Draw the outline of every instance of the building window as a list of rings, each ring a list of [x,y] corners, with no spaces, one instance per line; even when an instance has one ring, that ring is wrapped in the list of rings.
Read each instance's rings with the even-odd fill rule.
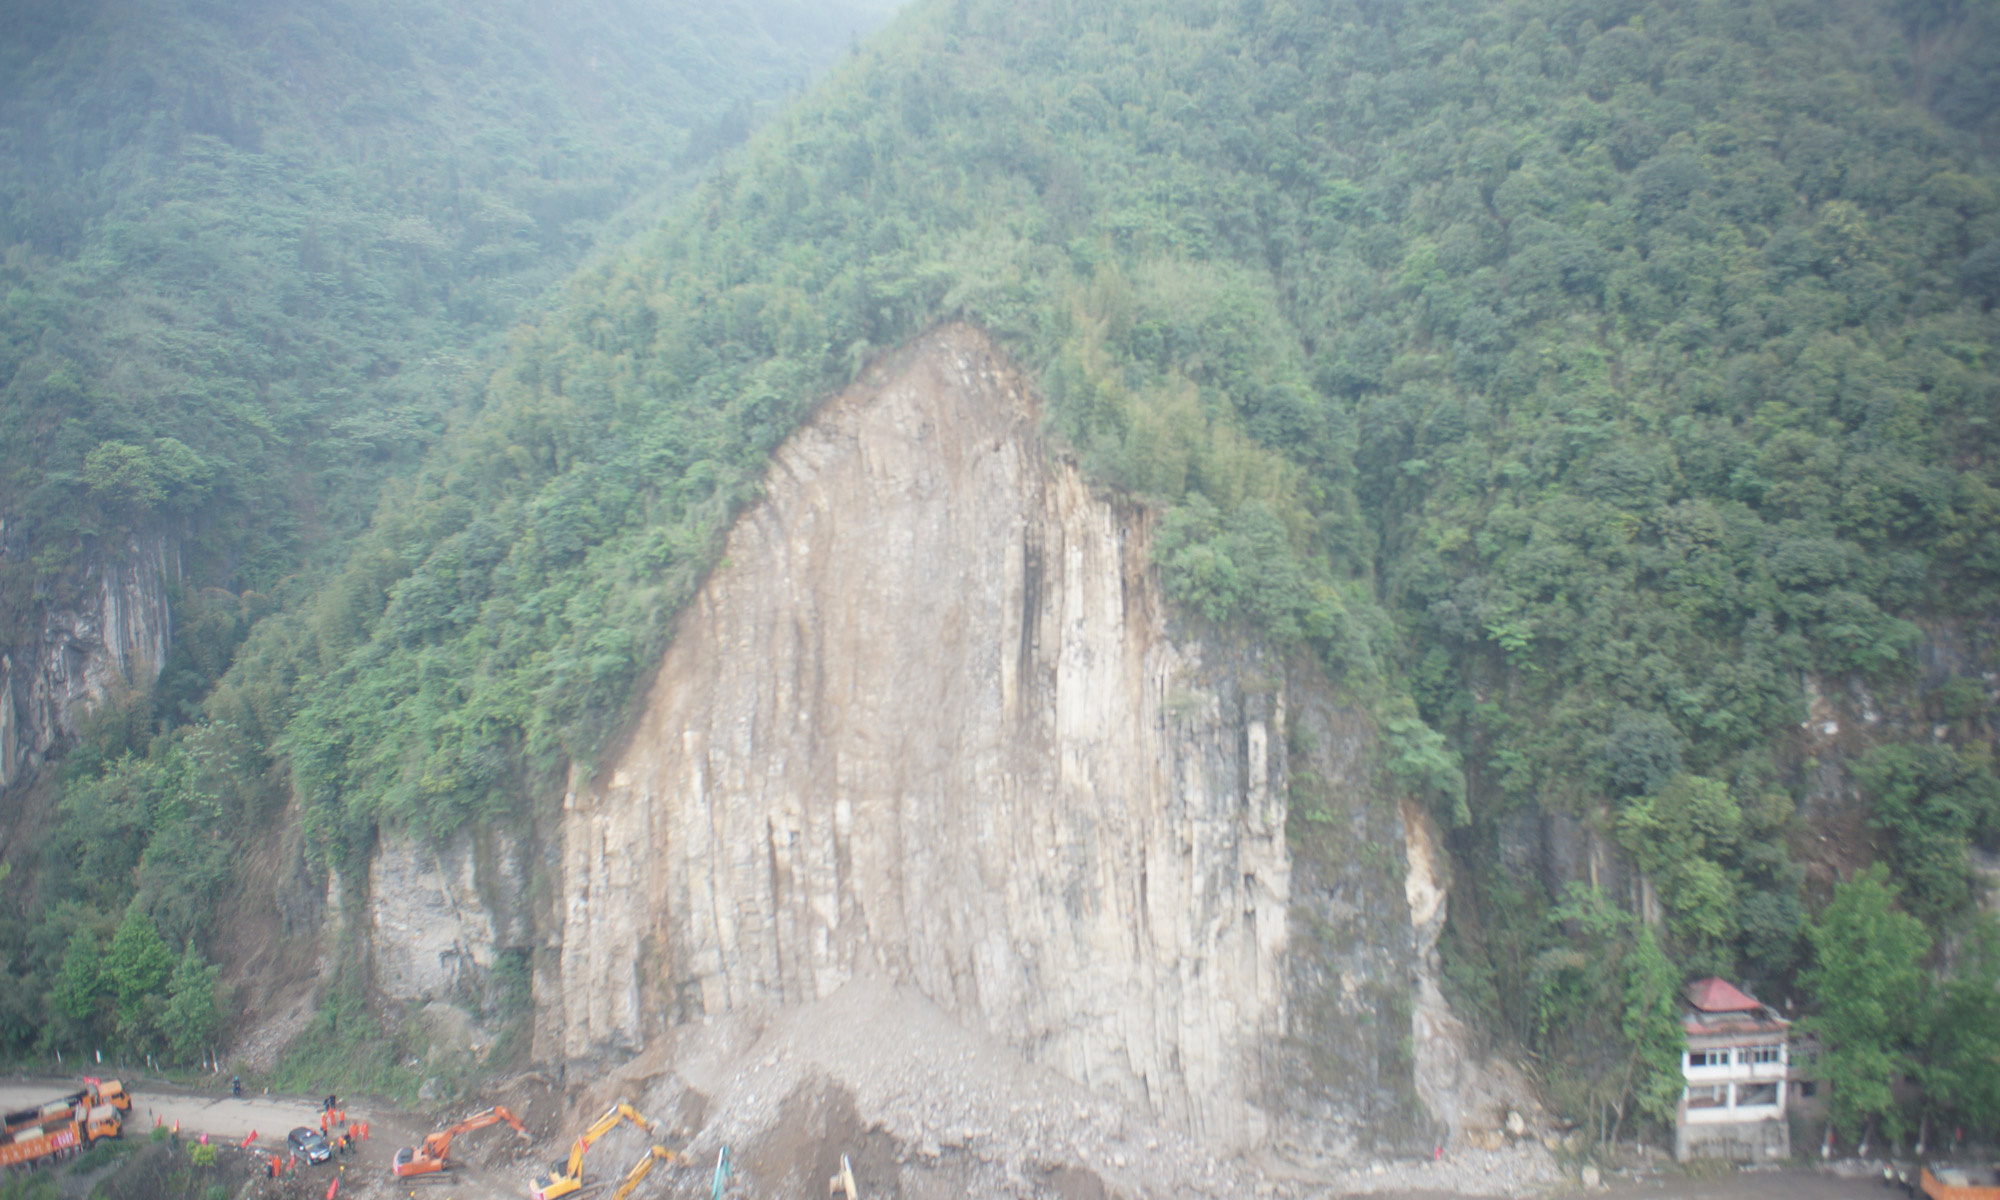
[[[1802,1098],[1815,1097],[1817,1089],[1817,1081],[1811,1080],[1802,1080],[1797,1082],[1797,1095]]]
[[[1730,1062],[1730,1051],[1726,1048],[1703,1050],[1692,1050],[1688,1052],[1688,1068],[1728,1066]]]
[[[1783,1047],[1779,1045],[1762,1045],[1747,1048],[1746,1054],[1749,1062],[1753,1064],[1779,1064],[1783,1059]]]
[[[1779,1102],[1778,1083],[1746,1083],[1737,1085],[1735,1104],[1738,1107],[1774,1106]]]
[[[1727,1085],[1704,1085],[1687,1088],[1687,1107],[1691,1109],[1700,1108],[1719,1108],[1727,1105]]]

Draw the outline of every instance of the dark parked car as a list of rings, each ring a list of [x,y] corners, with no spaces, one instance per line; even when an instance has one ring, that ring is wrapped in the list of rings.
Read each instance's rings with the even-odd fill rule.
[[[319,1131],[302,1126],[292,1130],[287,1137],[288,1143],[294,1152],[309,1164],[326,1163],[332,1156],[332,1150],[326,1138]]]

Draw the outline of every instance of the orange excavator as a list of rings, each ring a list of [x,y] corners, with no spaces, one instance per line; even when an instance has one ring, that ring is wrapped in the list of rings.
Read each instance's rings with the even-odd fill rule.
[[[523,1139],[530,1140],[530,1135],[522,1122],[504,1107],[495,1106],[472,1114],[452,1126],[429,1134],[419,1147],[399,1149],[394,1155],[391,1168],[392,1176],[405,1179],[432,1175],[450,1169],[449,1153],[454,1137],[505,1122]]]

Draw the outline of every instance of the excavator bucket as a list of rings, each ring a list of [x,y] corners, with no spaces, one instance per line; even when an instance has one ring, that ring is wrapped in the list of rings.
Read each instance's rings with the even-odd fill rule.
[[[860,1200],[858,1189],[848,1156],[843,1153],[840,1171],[829,1180],[829,1197],[836,1197],[840,1200]]]

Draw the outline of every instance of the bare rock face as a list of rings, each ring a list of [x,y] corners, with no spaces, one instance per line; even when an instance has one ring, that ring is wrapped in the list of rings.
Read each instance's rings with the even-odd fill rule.
[[[504,953],[512,949],[525,953],[533,938],[526,909],[528,865],[525,842],[505,827],[490,824],[437,846],[416,837],[385,838],[369,864],[365,934],[371,957],[371,984],[382,996],[414,1010],[433,1005],[456,1005],[473,1012],[491,1012],[500,1001],[496,970]],[[338,879],[329,883],[329,907],[337,904]]]
[[[48,611],[38,641],[0,652],[0,788],[12,783],[37,767],[58,741],[67,736],[117,688],[150,686],[164,666],[172,634],[167,589],[181,577],[178,541],[162,532],[131,536],[122,554],[103,556],[88,569],[78,605]]]
[[[1410,910],[1440,920],[1440,900],[1406,898],[1399,807],[1364,793],[1338,797],[1339,819],[1388,844],[1371,866],[1318,863],[1312,909],[1295,905],[1287,761],[1295,707],[1333,710],[1324,679],[1241,637],[1173,626],[1148,563],[1151,522],[1145,510],[1099,498],[1041,438],[1027,387],[975,330],[949,326],[917,340],[834,401],[775,455],[764,500],[736,523],[722,563],[684,614],[627,745],[567,796],[561,822],[560,951],[543,959],[537,1057],[587,1059],[634,1053],[678,1021],[823,999],[858,973],[883,973],[914,987],[957,1019],[1079,1082],[1118,1094],[1224,1150],[1299,1139],[1283,1130],[1337,1113],[1363,1125],[1411,1097],[1412,974],[1424,968]],[[1327,771],[1366,789],[1370,731],[1349,719],[1346,742],[1316,741]],[[1306,920],[1339,941],[1331,961],[1300,965],[1293,950]],[[1362,1092],[1336,1066],[1367,1056]],[[1319,1012],[1293,1013],[1299,999],[1327,995]]]

